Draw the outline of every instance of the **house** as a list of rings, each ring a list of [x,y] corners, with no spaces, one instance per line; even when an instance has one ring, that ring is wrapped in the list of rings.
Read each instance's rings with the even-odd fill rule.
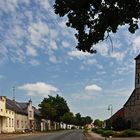
[[[10,107],[6,108],[7,106],[6,101],[6,97],[4,96],[0,96],[0,133],[4,132],[5,133],[10,133],[15,131],[14,124],[15,120],[14,116],[15,118],[15,113],[12,109],[8,108]]]
[[[32,106],[32,102],[30,99],[29,102],[23,102],[25,103],[14,101],[16,100],[11,100],[7,98],[4,96],[0,96],[0,133],[3,132],[3,133],[16,132],[23,132],[27,130],[34,131],[34,130],[39,131],[41,130],[41,115],[39,110]]]
[[[130,128],[135,129],[139,129],[140,131],[140,53],[135,59],[136,63],[135,64],[135,87],[131,95],[128,99],[126,103],[124,105],[124,116],[127,123],[127,127]]]

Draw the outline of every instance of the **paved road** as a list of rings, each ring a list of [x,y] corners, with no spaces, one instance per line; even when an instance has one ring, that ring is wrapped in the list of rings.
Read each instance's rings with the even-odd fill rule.
[[[67,131],[64,131],[52,133],[41,134],[29,135],[10,137],[5,138],[2,140],[86,140],[85,136],[84,135],[82,130],[71,130]],[[1,140],[1,137],[0,139]]]

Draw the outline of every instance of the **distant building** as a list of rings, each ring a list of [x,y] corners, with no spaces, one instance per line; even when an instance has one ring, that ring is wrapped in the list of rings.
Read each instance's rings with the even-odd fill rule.
[[[127,123],[127,127],[129,128],[138,129],[140,130],[140,53],[135,59],[136,63],[135,68],[135,88],[132,93],[128,100],[127,101],[124,105],[124,113],[125,119]]]

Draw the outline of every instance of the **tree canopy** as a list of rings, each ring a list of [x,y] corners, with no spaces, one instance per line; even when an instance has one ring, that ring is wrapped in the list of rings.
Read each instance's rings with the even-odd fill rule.
[[[55,97],[49,95],[49,97],[48,98],[44,98],[40,105],[39,105],[42,116],[47,119],[51,119],[50,120],[59,122],[61,121],[61,117],[66,113],[70,111],[70,110],[65,99],[62,97],[58,95]]]
[[[109,37],[109,33],[116,33],[119,27],[119,26],[126,25],[127,23],[129,32],[134,33],[135,33],[136,29],[138,29],[138,20],[140,17],[140,1],[138,0],[55,0],[54,9],[55,9],[55,13],[62,17],[66,15],[68,18],[66,25],[69,27],[75,28],[78,31],[75,35],[78,41],[76,48],[85,52],[86,51],[91,53],[95,53],[96,51],[93,46],[93,45],[102,41]]]
[[[48,98],[44,98],[43,100],[39,105],[40,108],[39,108],[41,112],[43,118],[46,119],[57,122],[62,122],[66,124],[73,124],[79,126],[83,126],[87,124],[89,124],[93,121],[92,120],[90,116],[82,117],[80,113],[75,114],[75,115],[71,112],[70,111],[69,107],[65,99],[62,97],[58,95],[55,96],[57,97],[51,96],[49,94]]]

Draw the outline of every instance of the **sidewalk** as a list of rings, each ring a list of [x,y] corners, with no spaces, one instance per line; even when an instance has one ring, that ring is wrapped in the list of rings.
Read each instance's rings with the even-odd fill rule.
[[[93,132],[89,132],[86,134],[87,140],[105,140],[105,138],[100,135]]]
[[[10,138],[11,139],[12,138],[13,139],[18,137],[22,137],[26,136],[33,135],[33,132],[32,134],[28,133],[24,134],[0,134],[0,140],[6,140]]]
[[[26,133],[24,134],[0,134],[0,140],[14,139],[15,138],[20,137],[24,137],[34,135],[38,135],[42,134],[42,135],[46,133]]]

